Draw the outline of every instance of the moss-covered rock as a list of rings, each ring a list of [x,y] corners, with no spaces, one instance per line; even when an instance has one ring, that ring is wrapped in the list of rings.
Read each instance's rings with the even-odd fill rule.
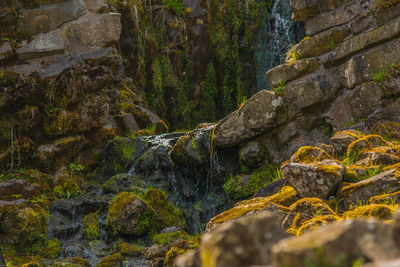
[[[337,220],[340,220],[340,217],[330,208],[328,204],[319,199],[315,198],[303,198],[290,206],[288,210],[288,216],[285,221],[284,226],[288,228],[287,232],[297,235],[301,234],[306,230],[312,228],[312,224],[315,223],[320,224],[325,222],[329,222]]]
[[[132,244],[125,242],[123,242],[118,245],[118,252],[123,256],[135,256],[143,254],[143,253],[145,249],[144,247],[137,244]]]
[[[373,204],[369,204],[371,205],[361,206],[356,208],[352,210],[344,212],[343,214],[343,218],[348,219],[354,219],[364,217],[374,217],[374,218],[386,220],[391,218],[394,213],[398,208],[398,205],[391,205]]]
[[[281,171],[287,180],[289,184],[293,186],[301,197],[315,197],[323,199],[327,199],[334,194],[342,181],[345,173],[345,169],[344,166],[331,159],[327,159],[317,163],[298,163],[288,162],[281,167]]]
[[[128,235],[139,236],[152,233],[162,225],[159,217],[155,210],[144,200],[133,193],[125,192],[121,192],[111,202],[108,211],[106,224],[109,231],[114,234],[124,234]]]
[[[385,194],[371,197],[368,202],[368,203],[373,204],[383,204],[390,205],[399,204],[400,198],[400,191],[396,191],[396,192],[389,194]]]
[[[211,219],[208,223],[206,228],[206,232],[209,232],[216,228],[219,225],[246,215],[247,214],[256,212],[261,210],[273,204],[277,205],[284,211],[289,210],[284,206],[289,206],[293,203],[298,200],[296,191],[293,187],[287,186],[281,189],[277,194],[267,197],[263,197],[246,200],[236,203],[234,207],[217,215]]]
[[[224,190],[227,195],[231,199],[235,201],[243,199],[250,196],[254,196],[259,190],[266,186],[270,184],[281,177],[281,175],[278,167],[274,165],[268,166],[261,167],[256,170],[250,175],[244,175],[232,176],[225,182],[224,186]]]
[[[322,149],[317,147],[308,146],[304,146],[300,148],[299,148],[297,152],[292,156],[291,160],[292,162],[301,163],[313,163],[321,161],[327,159],[332,159],[332,158],[327,152]]]
[[[0,243],[7,245],[14,245],[18,247],[30,247],[38,243],[42,243],[46,240],[47,232],[47,216],[45,210],[38,205],[22,200],[16,201],[5,201],[0,204],[0,229],[3,229],[0,233]]]
[[[177,207],[168,202],[165,193],[158,189],[148,189],[144,195],[144,199],[148,202],[152,209],[154,209],[163,223],[165,227],[176,226],[182,229],[185,229],[186,225],[185,219],[183,215]]]
[[[121,254],[115,254],[108,256],[102,259],[101,260],[97,267],[122,267],[122,258]]]
[[[400,175],[396,169],[393,169],[374,176],[374,177],[361,181],[357,183],[347,185],[341,188],[338,193],[343,199],[345,206],[349,209],[361,203],[365,204],[370,198],[378,195],[394,193],[400,189],[399,180]]]
[[[91,267],[91,265],[88,261],[81,257],[75,257],[71,258],[65,258],[53,264],[51,267]]]

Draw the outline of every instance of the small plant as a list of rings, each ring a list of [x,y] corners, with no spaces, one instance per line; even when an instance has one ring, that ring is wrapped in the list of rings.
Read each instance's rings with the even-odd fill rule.
[[[48,103],[45,107],[45,113],[47,114],[51,114],[57,111],[58,110],[60,109],[53,104],[51,102],[49,105]]]
[[[163,0],[162,3],[162,5],[166,7],[175,12],[176,15],[180,16],[184,16],[186,12],[185,13],[185,8],[180,0]]]
[[[69,167],[70,173],[71,171],[71,176],[75,174],[77,174],[81,173],[84,169],[84,167],[80,164],[70,163]]]
[[[337,46],[337,45],[336,41],[332,40],[330,42],[330,49],[332,50],[336,48]]]
[[[374,75],[373,79],[376,83],[380,83],[384,82],[387,74],[387,70],[385,69],[383,69],[383,70],[379,72]]]
[[[284,92],[284,88],[285,90],[286,84],[281,80],[280,80],[278,85],[275,89],[274,87],[274,92],[278,94],[283,94]]]
[[[293,48],[289,51],[290,57],[289,62],[291,62],[291,63],[301,59],[302,57],[302,56],[301,52],[294,48]]]

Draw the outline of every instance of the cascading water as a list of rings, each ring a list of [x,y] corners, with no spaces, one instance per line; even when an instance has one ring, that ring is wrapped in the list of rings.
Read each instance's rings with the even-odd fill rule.
[[[259,40],[256,49],[256,53],[255,57],[256,61],[256,70],[257,84],[259,89],[271,89],[265,77],[265,72],[283,63],[285,58],[286,53],[292,46],[300,41],[304,36],[304,30],[302,24],[291,21],[291,15],[292,11],[290,5],[290,0],[276,0],[273,5],[269,15],[265,20],[265,24],[261,25],[259,36]]]

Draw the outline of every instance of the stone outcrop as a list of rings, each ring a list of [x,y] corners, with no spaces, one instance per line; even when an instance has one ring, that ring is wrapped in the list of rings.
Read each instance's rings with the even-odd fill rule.
[[[397,75],[400,61],[399,44],[399,3],[376,1],[314,1],[292,0],[293,19],[305,22],[307,37],[289,51],[285,63],[267,72],[266,76],[275,93],[266,99],[263,93],[255,94],[244,106],[221,121],[216,128],[214,141],[215,147],[230,147],[238,145],[245,147],[248,142],[258,141],[265,151],[264,163],[284,161],[301,146],[327,142],[331,129],[337,131],[350,127],[367,127],[371,129],[380,123],[388,120],[397,121],[395,108],[399,85]],[[263,120],[257,119],[257,127],[252,126],[246,118],[256,118],[265,113]]]
[[[6,1],[3,5],[8,9],[1,9],[0,54],[0,124],[5,133],[0,138],[0,169],[5,170],[9,167],[30,165],[48,172],[55,172],[80,158],[85,158],[85,168],[96,162],[99,154],[95,151],[103,140],[121,133],[143,130],[152,125],[156,127],[155,133],[165,132],[167,128],[160,118],[148,109],[146,103],[127,86],[122,84],[123,74],[122,59],[116,45],[119,41],[122,29],[120,14],[113,11],[104,0],[61,0],[59,1]]]

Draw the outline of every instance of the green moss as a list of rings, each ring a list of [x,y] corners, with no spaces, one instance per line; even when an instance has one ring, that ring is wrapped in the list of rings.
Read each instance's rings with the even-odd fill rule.
[[[97,213],[89,213],[83,220],[83,232],[86,238],[87,238],[90,240],[98,240],[100,237],[100,226],[98,221],[98,217]]]
[[[281,178],[281,174],[278,167],[275,165],[267,165],[260,168],[255,171],[249,176],[237,175],[239,176],[232,176],[225,182],[224,186],[224,190],[230,199],[235,200],[243,199],[243,198],[254,195],[256,193],[262,188],[268,185],[276,180]],[[248,179],[247,181],[243,179]]]
[[[63,184],[55,186],[53,190],[54,194],[61,198],[63,198],[68,199],[72,197],[75,197],[81,194],[82,192],[77,182],[72,179],[67,179]]]
[[[191,241],[197,240],[198,241],[197,237],[190,236],[189,234],[184,231],[175,231],[177,232],[167,233],[162,233],[154,236],[152,240],[152,241],[154,244],[163,245],[167,244],[169,245],[173,245],[176,240],[180,240]]]

